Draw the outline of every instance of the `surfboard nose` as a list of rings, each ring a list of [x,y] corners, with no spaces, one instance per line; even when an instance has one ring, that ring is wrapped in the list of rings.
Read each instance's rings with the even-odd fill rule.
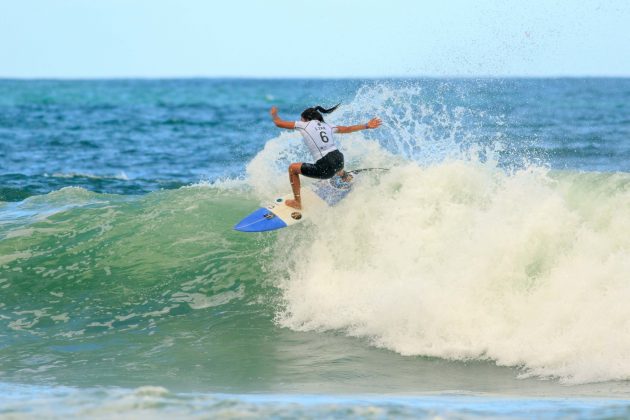
[[[250,214],[234,226],[232,229],[243,232],[261,232],[279,229],[287,226],[287,224],[274,214],[268,208],[259,208],[259,209]]]

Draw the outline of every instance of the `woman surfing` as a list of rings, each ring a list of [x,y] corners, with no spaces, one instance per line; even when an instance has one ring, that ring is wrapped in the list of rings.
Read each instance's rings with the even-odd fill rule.
[[[374,118],[365,124],[349,126],[331,126],[324,121],[322,113],[329,114],[338,108],[339,104],[329,109],[319,106],[308,108],[301,112],[301,121],[284,121],[278,115],[278,110],[276,106],[272,107],[270,113],[274,122],[277,127],[288,129],[296,129],[300,131],[304,142],[316,163],[307,163],[301,162],[291,163],[289,167],[289,177],[294,197],[294,200],[286,200],[286,205],[296,209],[301,209],[300,184],[299,174],[312,178],[323,179],[330,179],[336,174],[342,177],[346,176],[344,169],[344,156],[338,149],[333,137],[333,133],[349,133],[367,129],[374,129],[380,126],[382,121],[378,118]]]

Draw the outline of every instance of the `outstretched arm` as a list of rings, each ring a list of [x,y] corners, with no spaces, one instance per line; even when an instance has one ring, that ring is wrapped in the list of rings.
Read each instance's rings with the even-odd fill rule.
[[[278,110],[276,106],[272,106],[270,113],[272,117],[274,123],[277,127],[289,129],[294,129],[295,127],[295,122],[282,120],[278,115]]]
[[[347,126],[337,126],[337,133],[349,133],[362,130],[369,129],[373,129],[377,128],[381,125],[382,121],[378,118],[372,118],[368,123],[359,125]]]

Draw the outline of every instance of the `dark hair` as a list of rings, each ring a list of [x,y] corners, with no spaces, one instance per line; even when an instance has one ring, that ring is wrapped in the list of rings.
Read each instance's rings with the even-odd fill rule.
[[[301,114],[301,117],[307,121],[316,120],[321,121],[319,122],[324,122],[323,116],[320,114],[323,113],[327,114],[336,110],[340,104],[338,104],[333,107],[329,109],[326,109],[320,106],[313,107],[305,109]]]

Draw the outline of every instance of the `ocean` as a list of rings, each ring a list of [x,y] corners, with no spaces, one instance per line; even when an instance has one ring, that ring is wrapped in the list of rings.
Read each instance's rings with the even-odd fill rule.
[[[168,416],[203,418],[617,418],[630,416],[630,93],[630,79],[613,78],[479,79],[303,80],[177,79],[165,80],[0,80],[0,417],[13,418],[162,418]],[[235,231],[231,227],[257,207],[290,190],[287,173],[289,162],[311,161],[298,133],[274,127],[268,109],[278,105],[282,119],[295,120],[305,107],[342,105],[325,119],[333,124],[352,125],[380,116],[382,128],[336,136],[348,168],[388,168],[371,174],[341,203],[292,228],[252,235]]]

